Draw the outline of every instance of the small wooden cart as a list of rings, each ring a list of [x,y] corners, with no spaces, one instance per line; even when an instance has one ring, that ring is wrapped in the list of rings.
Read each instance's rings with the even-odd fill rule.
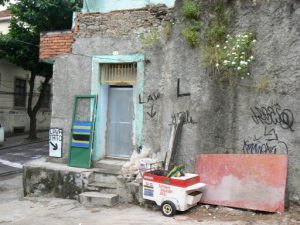
[[[164,216],[170,217],[175,215],[176,211],[185,211],[194,206],[200,201],[202,194],[202,188],[205,187],[205,183],[200,183],[200,179],[199,175],[195,174],[187,173],[183,176],[179,177],[175,177],[169,178],[163,174],[163,171],[159,170],[144,173],[143,180],[143,198],[149,200],[154,201],[159,206],[161,206],[161,210]]]

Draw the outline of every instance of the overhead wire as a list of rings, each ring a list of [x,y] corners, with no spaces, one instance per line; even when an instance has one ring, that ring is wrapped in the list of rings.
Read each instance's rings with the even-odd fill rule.
[[[90,55],[78,53],[69,52],[71,53],[66,53],[68,54],[77,56],[81,56],[91,58],[95,57],[92,55]],[[22,41],[18,39],[14,39],[15,41],[26,44],[37,47],[38,48],[40,48],[40,46],[29,42]],[[101,59],[113,60],[115,59],[103,57],[101,55]],[[116,59],[116,61],[126,63],[127,61]],[[48,46],[48,48],[50,48],[52,50],[58,50],[53,48],[52,48]]]

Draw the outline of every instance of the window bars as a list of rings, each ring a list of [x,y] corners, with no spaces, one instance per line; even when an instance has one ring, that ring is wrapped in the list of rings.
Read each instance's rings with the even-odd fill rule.
[[[104,84],[116,85],[117,84],[132,84],[136,82],[137,72],[137,64],[135,63],[122,63],[120,64],[101,64],[100,68],[101,76],[101,83]]]

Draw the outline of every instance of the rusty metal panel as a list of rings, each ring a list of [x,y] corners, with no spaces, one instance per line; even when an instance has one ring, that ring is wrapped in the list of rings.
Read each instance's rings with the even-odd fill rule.
[[[196,167],[196,171],[200,176],[202,182],[207,184],[201,202],[207,204],[220,205],[257,210],[273,212],[284,212],[285,193],[287,175],[288,157],[287,155],[264,155],[256,154],[252,155],[244,154],[202,154],[197,157]]]

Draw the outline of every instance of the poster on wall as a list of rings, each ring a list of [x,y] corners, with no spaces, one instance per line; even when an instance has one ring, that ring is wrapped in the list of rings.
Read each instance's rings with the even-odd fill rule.
[[[59,128],[50,128],[49,133],[49,156],[54,157],[62,157],[62,148],[63,130]]]

